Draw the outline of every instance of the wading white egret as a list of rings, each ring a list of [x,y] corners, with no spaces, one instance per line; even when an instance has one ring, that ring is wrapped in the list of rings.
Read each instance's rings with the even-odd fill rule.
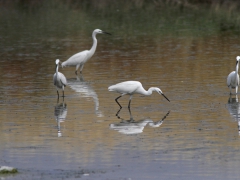
[[[125,81],[109,87],[108,88],[109,91],[114,91],[121,94],[120,96],[115,99],[115,100],[120,107],[120,110],[122,107],[118,101],[117,100],[121,97],[125,95],[130,95],[128,107],[130,110],[130,105],[132,97],[134,94],[138,94],[147,95],[145,96],[151,95],[153,91],[155,91],[162,95],[170,102],[170,101],[163,93],[160,89],[156,87],[152,87],[148,89],[148,91],[145,90],[142,85],[139,81]]]
[[[240,56],[237,56],[236,59],[237,60],[236,63],[236,70],[231,72],[228,76],[227,79],[227,86],[229,87],[230,91],[230,95],[232,94],[231,91],[233,89],[237,90],[236,91],[236,95],[238,93],[239,79],[238,71],[239,67],[239,64]]]
[[[93,44],[90,50],[86,50],[73,55],[67,60],[62,63],[62,67],[69,66],[76,66],[76,69],[75,74],[77,75],[78,68],[80,67],[80,72],[81,74],[85,63],[92,57],[95,52],[97,46],[97,42],[96,35],[99,34],[106,34],[111,35],[110,33],[106,32],[103,31],[99,29],[95,29],[92,34],[93,42]]]
[[[59,99],[59,94],[58,89],[62,89],[63,93],[63,98],[64,96],[64,88],[67,84],[67,81],[65,76],[60,72],[58,72],[59,65],[60,61],[58,58],[55,62],[56,64],[56,71],[54,75],[53,76],[53,82],[56,87],[58,96]]]

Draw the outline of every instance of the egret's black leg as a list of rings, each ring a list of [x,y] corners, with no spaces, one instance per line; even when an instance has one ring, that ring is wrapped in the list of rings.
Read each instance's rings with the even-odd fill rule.
[[[59,93],[57,89],[57,96],[58,94],[57,103],[59,102]]]
[[[120,112],[122,108],[120,108],[116,114],[116,116],[120,119],[121,119],[118,115]]]
[[[75,72],[76,76],[77,74],[77,69]]]
[[[128,107],[129,111],[130,111],[130,110],[131,98],[129,101]]]
[[[130,121],[134,121],[132,115],[130,107],[127,109],[129,109],[130,119]]]
[[[132,94],[129,99],[129,101],[128,108],[130,112],[130,107],[132,96]]]
[[[117,100],[122,97],[122,95],[118,97],[115,99],[115,100],[118,105],[119,105],[120,109],[122,108],[122,107],[118,101]]]
[[[63,97],[65,97],[64,94],[64,90],[63,93]]]

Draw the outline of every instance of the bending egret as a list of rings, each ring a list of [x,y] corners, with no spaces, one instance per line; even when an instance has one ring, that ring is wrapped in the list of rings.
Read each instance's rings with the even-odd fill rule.
[[[67,81],[65,76],[60,72],[58,72],[59,65],[60,61],[58,58],[55,62],[56,62],[56,72],[53,76],[53,82],[56,87],[58,96],[59,99],[59,94],[58,89],[62,89],[63,93],[63,98],[64,96],[64,88],[67,84]]]
[[[152,87],[148,89],[148,91],[145,90],[140,82],[136,81],[125,81],[109,87],[108,88],[109,91],[114,91],[120,93],[121,95],[115,99],[115,100],[120,107],[120,110],[122,107],[118,101],[117,100],[121,97],[127,94],[130,95],[128,107],[130,110],[130,105],[132,97],[134,94],[139,93],[137,94],[147,95],[147,96],[152,94],[153,91],[155,91],[162,95],[170,102],[170,101],[163,93],[160,89],[156,87]]]
[[[78,68],[80,67],[80,72],[81,74],[85,63],[92,57],[95,52],[97,46],[97,42],[96,35],[99,34],[106,34],[111,35],[110,33],[106,32],[103,31],[99,29],[95,29],[92,34],[93,42],[93,44],[90,50],[86,50],[73,55],[67,60],[62,63],[62,67],[69,66],[76,66],[76,69],[75,74],[77,75]]]
[[[239,79],[238,71],[239,67],[239,64],[240,56],[237,56],[236,59],[237,60],[236,63],[236,70],[231,72],[228,76],[227,79],[227,86],[229,87],[230,91],[230,95],[232,94],[231,91],[232,89],[236,89],[236,94],[238,93]]]

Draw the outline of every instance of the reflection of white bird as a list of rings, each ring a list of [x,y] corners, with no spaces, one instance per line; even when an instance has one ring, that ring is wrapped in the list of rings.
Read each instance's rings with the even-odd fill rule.
[[[230,95],[227,106],[228,108],[228,110],[230,114],[238,123],[238,128],[239,134],[240,136],[240,105],[238,101],[238,97],[237,94],[235,98],[232,98]]]
[[[236,94],[238,93],[239,79],[238,71],[239,67],[239,64],[240,56],[237,56],[236,59],[237,60],[236,63],[236,70],[231,72],[228,76],[227,79],[227,86],[228,86],[230,90],[230,95],[231,93],[232,95],[231,90],[234,89],[236,90]]]
[[[153,91],[155,91],[162,95],[170,102],[169,100],[163,93],[160,89],[156,87],[152,87],[148,89],[148,91],[145,90],[140,82],[136,81],[124,81],[126,82],[122,82],[115,85],[113,85],[109,87],[108,88],[109,91],[114,91],[120,93],[121,95],[115,99],[115,100],[120,107],[121,109],[122,107],[118,101],[117,100],[121,97],[127,94],[130,95],[129,101],[128,108],[130,108],[130,105],[132,97],[134,94],[151,95]]]
[[[153,122],[153,120],[147,118],[139,121],[134,121],[131,115],[131,111],[130,114],[130,120],[123,120],[122,118],[120,123],[113,123],[109,125],[109,128],[118,131],[119,133],[126,134],[138,134],[143,132],[144,127],[148,124],[150,126],[155,128],[161,126],[161,125],[166,117],[169,115],[170,111],[168,111],[168,113],[160,120],[156,122]]]
[[[93,42],[93,44],[90,50],[86,50],[73,55],[67,60],[62,63],[62,67],[69,66],[76,66],[76,70],[75,73],[76,75],[79,67],[80,67],[80,72],[81,74],[85,63],[92,57],[95,52],[97,46],[97,42],[96,35],[99,34],[109,34],[110,36],[110,33],[105,32],[99,29],[95,29],[92,34]]]
[[[53,77],[53,82],[56,87],[58,96],[59,99],[59,94],[58,89],[62,89],[63,93],[63,98],[64,96],[64,87],[66,86],[67,82],[66,77],[60,72],[58,72],[59,65],[60,61],[58,58],[56,61],[56,71]]]
[[[66,105],[67,107],[66,103],[63,102],[63,103],[58,104],[55,106],[54,115],[58,125],[58,137],[61,137],[62,136],[60,124],[61,123],[65,121],[67,114],[67,109]]]
[[[82,74],[79,79],[78,75],[77,77],[76,75],[76,79],[68,79],[68,86],[73,90],[81,95],[81,97],[87,97],[93,98],[94,103],[95,107],[95,112],[98,117],[102,117],[103,115],[101,111],[99,109],[99,101],[97,93],[94,90],[89,83],[84,81]]]

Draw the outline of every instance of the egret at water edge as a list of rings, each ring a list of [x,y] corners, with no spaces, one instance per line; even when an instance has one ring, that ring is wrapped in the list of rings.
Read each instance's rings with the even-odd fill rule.
[[[121,110],[122,107],[118,101],[118,99],[125,95],[130,95],[128,106],[129,110],[130,108],[131,100],[133,95],[136,94],[140,94],[148,96],[152,94],[153,91],[155,91],[160,94],[166,99],[170,102],[170,101],[163,93],[160,88],[156,87],[152,87],[148,89],[148,91],[145,90],[142,85],[141,82],[137,81],[126,81],[108,87],[109,92],[110,91],[114,91],[121,94],[120,96],[115,99],[116,102],[119,106]]]
[[[67,84],[67,80],[65,76],[60,72],[58,72],[59,65],[60,61],[58,58],[55,62],[56,64],[56,69],[55,69],[56,71],[54,75],[53,76],[53,82],[56,87],[58,96],[59,99],[59,94],[58,89],[62,89],[63,95],[64,98],[64,88]]]
[[[235,91],[237,95],[238,92],[239,80],[238,68],[239,70],[239,64],[240,56],[237,56],[236,59],[236,67],[235,71],[233,71],[228,75],[227,80],[227,86],[229,87],[230,91],[230,95],[232,94],[231,90],[233,89],[237,90]]]
[[[76,70],[75,73],[77,76],[77,72],[80,66],[80,72],[81,74],[85,63],[92,57],[96,50],[97,45],[97,41],[96,36],[98,34],[106,34],[111,35],[110,33],[106,32],[103,31],[99,29],[95,29],[92,34],[93,42],[93,44],[90,50],[85,50],[73,55],[67,60],[62,63],[62,67],[69,66],[76,66]]]

